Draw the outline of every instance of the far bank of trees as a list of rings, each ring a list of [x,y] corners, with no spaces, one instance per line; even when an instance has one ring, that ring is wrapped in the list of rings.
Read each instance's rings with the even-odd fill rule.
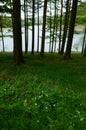
[[[47,37],[50,39],[49,48],[49,52],[53,53],[54,52],[57,50],[56,45],[57,39],[59,40],[58,51],[58,53],[62,55],[64,54],[64,58],[66,59],[70,59],[71,57],[71,51],[73,38],[75,22],[76,21],[77,9],[79,1],[77,0],[66,0],[65,2],[62,0],[43,0],[45,1],[37,0],[23,0],[25,1],[19,0],[1,0],[4,6],[0,6],[0,10],[1,14],[8,13],[10,13],[12,17],[13,36],[14,42],[14,52],[13,50],[14,56],[14,61],[17,63],[23,63],[24,59],[23,61],[22,42],[21,27],[21,10],[24,11],[24,18],[25,36],[25,54],[27,54],[28,50],[28,45],[29,47],[28,41],[29,37],[28,36],[28,29],[29,15],[32,15],[32,19],[31,17],[30,20],[32,24],[32,47],[31,54],[34,54],[34,43],[35,45],[34,35],[35,27],[34,29],[35,21],[35,14],[37,14],[37,22],[36,22],[38,26],[38,37],[37,52],[39,52],[39,16],[41,8],[43,8],[43,19],[41,44],[41,49],[40,54],[43,58],[44,54],[45,42],[46,35],[46,31],[48,31],[50,35]],[[86,31],[84,32],[83,43],[83,55],[86,56]],[[2,34],[2,40],[4,41],[3,38],[2,20],[0,19],[1,22],[0,26]],[[65,13],[63,12],[64,8],[66,9]],[[66,46],[66,50],[64,53],[64,49]],[[4,47],[4,42],[3,43],[3,49]],[[67,45],[66,42],[66,38],[67,40]],[[4,53],[4,48],[3,51]],[[53,9],[53,13],[52,11]],[[58,33],[59,31],[59,35]]]

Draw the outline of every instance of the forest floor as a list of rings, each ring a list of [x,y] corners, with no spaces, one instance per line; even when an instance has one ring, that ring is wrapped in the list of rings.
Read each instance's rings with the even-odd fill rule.
[[[14,63],[13,60],[13,54],[9,53],[0,53],[0,130],[18,130],[16,129],[23,130],[69,130],[86,130],[86,58],[81,56],[79,53],[72,54],[72,58],[73,59],[66,61],[62,58],[64,57],[57,54],[48,54],[47,52],[43,58],[41,58],[38,53],[33,56],[31,56],[31,54],[24,55],[25,64],[19,66]]]

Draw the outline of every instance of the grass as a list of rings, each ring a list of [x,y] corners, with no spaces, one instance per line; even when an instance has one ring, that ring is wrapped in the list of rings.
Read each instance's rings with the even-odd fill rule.
[[[13,55],[9,53],[0,53],[0,130],[18,130],[16,129],[23,130],[57,130],[86,130],[86,59],[79,54],[77,53],[72,55],[72,60],[66,61],[64,61],[62,56],[60,56],[57,54],[48,54],[46,53],[44,58],[43,59],[37,54],[33,55],[32,57],[29,53],[28,55],[24,55],[25,63],[25,64],[18,66],[13,62]]]
[[[76,24],[79,25],[84,25],[85,27],[86,21],[85,23],[86,19],[86,15],[84,16],[77,16],[76,19]]]

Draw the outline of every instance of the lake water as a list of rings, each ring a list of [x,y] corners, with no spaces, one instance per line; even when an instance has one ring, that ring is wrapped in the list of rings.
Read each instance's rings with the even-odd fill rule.
[[[85,34],[82,33],[78,33],[80,34],[74,34],[73,38],[73,42],[72,49],[73,51],[77,51],[74,49],[74,44],[78,44],[76,43],[80,44],[78,46],[78,51],[81,51],[82,42],[83,40],[83,35]],[[4,37],[5,48],[5,52],[13,52],[13,38],[9,36],[10,37]],[[32,45],[31,47],[32,41],[32,33],[31,28],[33,27],[29,27],[30,29],[28,31],[28,51],[31,51]],[[37,51],[37,32],[38,34],[37,26],[35,26],[35,43],[34,50]],[[25,44],[24,39],[25,41],[24,32],[24,28],[22,28],[22,48],[24,52],[25,48]],[[49,50],[49,39],[46,39],[45,42],[45,52],[48,52]],[[40,26],[40,30],[39,35],[40,33],[39,44],[39,52],[41,47],[41,42],[42,30],[42,26]],[[4,29],[4,34],[7,35],[12,35],[12,33],[7,31],[7,29]],[[1,53],[3,49],[2,46],[2,41],[0,37],[0,51]],[[57,38],[57,41],[56,48],[58,48],[59,38]]]

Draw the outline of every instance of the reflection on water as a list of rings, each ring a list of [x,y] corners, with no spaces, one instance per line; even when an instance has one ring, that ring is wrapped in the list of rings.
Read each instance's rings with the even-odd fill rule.
[[[4,37],[5,49],[6,52],[12,52],[13,50],[13,43],[12,32],[10,30],[4,29],[4,35],[8,35],[8,37]],[[75,51],[76,51],[74,47],[75,46],[73,45],[78,43],[78,51],[81,51],[82,42],[83,40],[83,35],[85,34],[82,33],[78,33],[80,34],[74,34],[73,39],[73,43],[72,50]],[[28,38],[29,42],[28,40],[29,47],[28,45],[28,51],[31,51],[32,46],[31,48],[32,40],[32,34],[31,27],[29,27],[28,34]],[[37,51],[37,35],[38,29],[37,31],[37,26],[35,26],[35,43],[34,50]],[[25,48],[25,44],[24,39],[25,41],[24,32],[24,28],[22,28],[22,47],[24,52]],[[48,52],[49,50],[49,39],[46,39],[45,42],[45,52]],[[41,29],[42,31],[42,26],[40,26],[40,30],[39,35],[40,33],[39,44],[39,50],[40,52],[41,44],[41,39],[42,33]],[[3,50],[2,45],[1,36],[0,39],[0,52]],[[58,41],[59,41],[57,37],[57,41],[56,48],[58,48]],[[47,34],[49,34],[48,32]]]

